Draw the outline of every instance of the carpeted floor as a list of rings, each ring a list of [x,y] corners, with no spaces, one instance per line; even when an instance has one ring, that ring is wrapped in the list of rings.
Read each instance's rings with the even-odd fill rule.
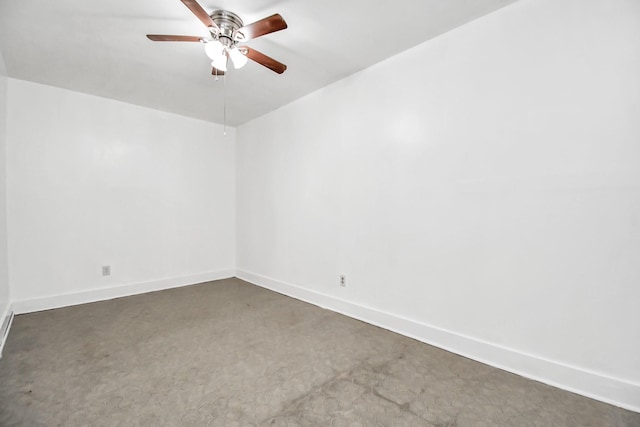
[[[301,426],[640,426],[640,415],[513,375],[390,332],[254,286],[234,278],[194,286],[15,317],[0,366],[0,426],[248,426],[252,425]]]

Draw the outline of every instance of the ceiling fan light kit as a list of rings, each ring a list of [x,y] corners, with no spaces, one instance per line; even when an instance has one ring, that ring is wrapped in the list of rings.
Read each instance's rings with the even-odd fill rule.
[[[245,25],[242,19],[235,13],[224,10],[216,10],[209,14],[194,0],[180,0],[208,29],[211,37],[204,37],[173,35],[146,35],[151,41],[166,41],[199,42],[204,43],[205,52],[212,61],[213,75],[224,75],[227,70],[228,59],[230,58],[235,68],[239,69],[246,65],[249,59],[262,65],[279,74],[283,74],[287,66],[247,46],[238,46],[238,43],[243,42],[287,28],[287,24],[279,14],[275,14],[251,24]]]

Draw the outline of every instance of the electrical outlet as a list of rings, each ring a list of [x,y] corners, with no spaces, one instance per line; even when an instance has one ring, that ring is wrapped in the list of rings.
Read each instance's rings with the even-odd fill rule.
[[[340,275],[339,278],[339,283],[341,287],[346,287],[346,276],[344,275]]]
[[[109,276],[111,273],[111,267],[108,265],[104,265],[106,266],[102,266],[102,276]]]

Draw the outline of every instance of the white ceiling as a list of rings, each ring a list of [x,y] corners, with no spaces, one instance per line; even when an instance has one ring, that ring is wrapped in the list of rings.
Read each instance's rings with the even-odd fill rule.
[[[85,0],[0,0],[0,46],[9,77],[32,81],[114,99],[218,123],[223,121],[223,106],[224,81],[212,78],[210,63],[200,43],[155,43],[148,40],[146,34],[177,34],[205,36],[209,33],[201,22],[178,0],[108,0],[100,2]],[[205,10],[226,9],[239,14],[246,24],[279,12],[289,24],[288,29],[250,41],[248,45],[286,64],[288,68],[285,74],[279,75],[251,61],[242,70],[230,70],[226,77],[227,123],[236,126],[267,113],[320,88],[447,31],[516,1],[512,0],[397,0],[393,1],[349,0],[199,0]],[[380,76],[381,85],[392,76]]]

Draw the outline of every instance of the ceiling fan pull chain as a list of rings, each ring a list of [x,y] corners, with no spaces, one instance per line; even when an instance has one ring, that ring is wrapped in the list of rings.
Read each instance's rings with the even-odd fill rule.
[[[226,136],[226,72],[223,76],[223,135]]]

